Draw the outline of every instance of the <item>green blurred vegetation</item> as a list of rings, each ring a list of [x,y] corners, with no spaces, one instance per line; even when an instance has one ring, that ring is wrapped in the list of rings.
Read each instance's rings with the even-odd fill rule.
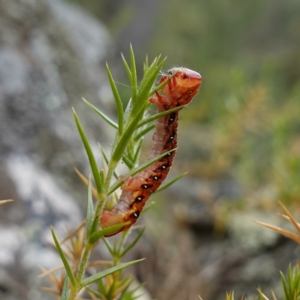
[[[183,120],[189,118],[210,132],[210,143],[202,160],[195,156],[188,169],[195,175],[207,177],[215,177],[234,176],[249,189],[258,188],[265,185],[275,186],[282,201],[296,201],[300,199],[300,1],[294,1],[201,1],[189,0],[184,2],[177,0],[166,1],[163,15],[157,22],[157,29],[153,39],[148,46],[154,53],[161,52],[168,54],[168,62],[181,64],[200,71],[204,79],[199,101],[194,101],[193,109],[184,112]],[[199,153],[203,153],[201,146],[204,137],[199,133]]]
[[[296,0],[283,1],[269,0],[238,1],[234,0],[221,1],[189,0],[184,1],[169,0],[161,2],[159,13],[153,16],[153,31],[144,47],[144,52],[137,55],[143,57],[146,52],[151,58],[159,53],[169,56],[165,67],[181,65],[200,71],[204,79],[200,94],[193,104],[193,109],[185,110],[182,117],[183,123],[196,123],[200,126],[193,134],[195,149],[188,157],[186,163],[191,175],[212,178],[234,177],[249,190],[254,190],[264,186],[270,186],[276,190],[276,194],[281,201],[287,202],[300,200],[300,2]],[[104,21],[116,38],[118,33],[126,22],[131,22],[135,17],[133,7],[125,1],[83,1],[77,0]],[[130,34],[125,32],[128,36],[128,44],[131,40]]]

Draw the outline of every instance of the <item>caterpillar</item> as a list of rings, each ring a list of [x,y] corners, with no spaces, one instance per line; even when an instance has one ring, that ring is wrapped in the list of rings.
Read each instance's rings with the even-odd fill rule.
[[[125,179],[124,183],[121,187],[122,192],[118,203],[110,211],[104,210],[100,218],[102,228],[104,228],[125,222],[129,224],[107,235],[112,236],[132,226],[137,220],[146,202],[152,193],[156,191],[168,174],[172,164],[176,150],[167,154],[158,161],[134,176]],[[159,84],[169,80],[162,90],[163,95],[156,91],[155,96],[150,98],[149,101],[157,105],[158,112],[162,112],[176,107],[188,104],[198,91],[202,82],[202,78],[200,74],[187,68],[171,68],[167,74],[160,79]],[[178,116],[179,110],[157,119],[155,123],[155,131],[152,138],[153,144],[149,156],[150,159],[176,148],[177,146],[177,138]]]

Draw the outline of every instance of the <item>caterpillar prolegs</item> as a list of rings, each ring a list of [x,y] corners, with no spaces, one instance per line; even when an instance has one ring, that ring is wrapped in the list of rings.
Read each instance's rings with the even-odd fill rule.
[[[118,224],[127,222],[128,224],[115,232],[108,234],[111,236],[129,228],[136,222],[147,200],[153,192],[155,192],[167,176],[172,164],[176,151],[172,151],[158,161],[134,176],[126,179],[124,183],[121,187],[122,192],[119,201],[111,211],[104,210],[101,216],[100,220],[102,228],[104,228]],[[168,74],[162,77],[159,83],[168,82],[162,90],[164,95],[156,92],[156,95],[148,100],[157,105],[159,113],[176,107],[188,104],[198,91],[202,82],[201,74],[186,68],[173,68],[168,71]],[[153,136],[153,144],[149,156],[150,160],[151,159],[177,147],[178,110],[156,120],[155,127],[155,132]]]

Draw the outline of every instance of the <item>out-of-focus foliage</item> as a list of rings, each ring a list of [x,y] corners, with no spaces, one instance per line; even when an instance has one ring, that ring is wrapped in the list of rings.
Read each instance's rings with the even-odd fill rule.
[[[201,123],[209,133],[209,145],[202,149],[203,135],[199,134],[199,153],[205,153],[203,160],[189,163],[195,175],[215,177],[234,176],[251,188],[269,184],[275,185],[282,201],[299,201],[300,189],[300,56],[300,3],[296,1],[283,2],[279,1],[197,1],[191,0],[185,1],[171,0],[164,3],[163,15],[157,23],[157,29],[153,39],[148,46],[156,52],[162,51],[168,55],[168,61],[189,66],[199,70],[203,76],[204,82],[201,92],[201,101],[194,103],[193,115],[190,111],[183,118]]]

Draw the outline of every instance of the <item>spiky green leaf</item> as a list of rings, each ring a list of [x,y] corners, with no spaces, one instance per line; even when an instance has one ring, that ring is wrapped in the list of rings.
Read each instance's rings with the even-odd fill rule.
[[[144,286],[144,283],[142,283],[140,284],[133,289],[127,292],[127,289],[125,294],[124,292],[124,296],[121,298],[119,299],[126,300],[132,300],[137,299],[143,295],[144,294],[142,294],[135,296],[134,295],[135,292],[139,289]],[[121,294],[123,295],[123,293]]]
[[[138,97],[141,99],[148,99],[148,96],[152,87],[154,84],[158,74],[160,71],[162,67],[165,62],[166,58],[165,58],[158,65],[156,62],[149,67],[142,82],[139,87],[138,93]]]
[[[132,249],[142,236],[144,232],[146,227],[144,227],[139,233],[135,239],[125,248],[121,254],[121,257],[123,257],[126,253]]]
[[[87,199],[87,205],[86,222],[86,229],[87,237],[89,237],[91,233],[92,223],[93,223],[94,211],[92,195],[92,190],[91,177],[89,176],[88,188]]]
[[[66,257],[55,234],[53,227],[51,225],[51,231],[53,239],[59,255],[60,256],[63,263],[68,276],[72,284],[75,285],[75,279],[70,266]]]
[[[177,181],[183,177],[186,176],[187,172],[183,173],[179,175],[173,179],[162,185],[154,192],[156,193],[160,192],[165,189],[172,185]]]
[[[282,284],[283,286],[286,299],[289,299],[289,294],[286,281],[284,274],[281,272],[280,271],[281,281],[282,279]]]
[[[96,243],[98,240],[106,235],[108,235],[115,231],[116,231],[129,224],[125,222],[124,223],[120,223],[103,229],[101,229],[95,232],[91,235],[89,239],[89,243],[92,244]]]
[[[112,245],[111,247],[109,240],[108,242],[108,239],[104,238],[103,240],[108,250],[113,257],[114,253]]]
[[[68,282],[69,280],[67,275],[66,274],[65,278],[62,291],[61,296],[61,300],[67,300],[68,298]]]
[[[134,167],[134,163],[133,162],[127,155],[123,155],[122,159],[125,164],[128,168],[128,169],[132,169]]]
[[[89,102],[84,98],[81,99],[92,109],[105,121],[114,128],[117,129],[118,129],[118,124],[115,122],[104,113],[97,108],[92,104]]]
[[[130,141],[132,136],[134,132],[137,128],[137,124],[139,123],[143,116],[147,107],[147,103],[144,103],[144,104],[140,106],[138,110],[133,114],[131,113],[130,119],[130,123],[129,124],[124,131],[122,136],[118,142],[112,154],[112,160],[115,162],[119,162],[119,161],[122,157],[127,146]]]
[[[100,150],[103,158],[106,164],[107,164],[108,166],[109,162],[108,158],[104,150],[100,144],[99,147],[100,145]],[[117,180],[119,176],[118,175],[114,170],[114,176]],[[103,175],[103,179],[104,181],[104,177]],[[104,176],[104,173],[103,174]]]
[[[131,44],[130,46],[130,55],[131,73],[131,83],[132,95],[132,99],[133,105],[136,101],[137,95],[137,77],[136,66],[134,54],[133,49]]]
[[[88,157],[91,168],[95,182],[98,194],[99,192],[99,195],[102,191],[102,187],[100,178],[97,164],[93,153],[85,133],[81,125],[76,113],[74,109],[73,108],[73,112],[76,124],[83,143]]]
[[[106,69],[109,80],[113,94],[115,101],[117,109],[118,115],[118,129],[119,135],[121,135],[123,131],[124,120],[123,109],[123,105],[117,88],[113,78],[110,70],[108,64],[106,64]]]
[[[102,186],[104,186],[105,177],[104,173],[104,169],[100,169],[99,174],[101,185]]]
[[[135,166],[138,161],[140,155],[143,142],[143,139],[140,139],[138,142],[138,144],[135,150],[135,153],[133,159],[133,163]]]
[[[121,52],[121,55],[125,68],[126,71],[129,79],[131,83],[132,79],[132,74],[129,66],[123,54]]]
[[[155,128],[155,126],[156,125],[152,124],[148,126],[144,128],[144,129],[140,131],[136,134],[135,134],[134,138],[133,138],[135,142],[139,141],[142,137],[144,137],[147,133]]]
[[[137,260],[126,263],[123,263],[117,266],[113,267],[101,272],[95,274],[87,278],[81,282],[81,287],[84,287],[102,278],[119,271],[130,266],[139,262],[143,261],[145,259],[139,259],[141,260]]]
[[[128,290],[134,279],[132,278],[128,280],[126,277],[126,281],[127,279],[128,281],[126,285],[122,291],[120,295],[120,299],[124,300],[126,298],[126,294]]]
[[[149,65],[148,55],[146,55],[145,60],[143,67],[143,75],[145,75],[148,69]]]
[[[146,205],[142,212],[140,213],[143,214],[147,212],[147,211],[153,207],[156,203],[157,202],[153,201],[149,204],[146,204]]]
[[[183,108],[186,105],[182,105],[162,112],[155,114],[149,117],[142,120],[137,126],[138,128],[147,124],[157,119],[165,116],[170,114],[171,113],[179,110]]]

